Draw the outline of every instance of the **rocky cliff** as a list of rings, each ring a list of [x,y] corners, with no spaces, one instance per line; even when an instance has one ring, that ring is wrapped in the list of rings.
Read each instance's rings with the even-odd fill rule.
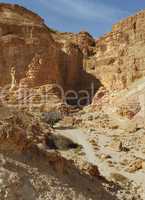
[[[101,81],[102,85],[104,85],[107,89],[112,91],[117,90],[125,89],[132,83],[136,80],[144,76],[145,72],[145,66],[144,68],[145,62],[144,51],[145,47],[144,43],[145,39],[145,33],[144,29],[145,23],[144,24],[145,16],[145,11],[141,11],[143,12],[138,13],[134,16],[131,16],[125,19],[114,25],[111,32],[106,34],[100,38],[96,40],[88,33],[84,32],[81,32],[77,34],[67,33],[63,33],[51,34],[56,41],[61,40],[64,42],[70,41],[78,45],[81,50],[83,54],[84,59],[84,70],[93,75]]]
[[[95,53],[94,56],[88,57],[86,65],[89,72],[96,75],[96,77],[100,79],[102,83],[107,89],[112,90],[120,90],[128,87],[133,82],[141,77],[143,77],[145,73],[145,58],[144,54],[145,44],[145,33],[144,29],[145,23],[144,24],[145,18],[145,10],[133,16],[129,17],[126,19],[113,26],[112,31],[100,38],[96,41],[96,45],[94,49]]]
[[[77,46],[69,44],[66,51],[63,50],[63,44],[58,43],[54,41],[51,35],[52,30],[47,27],[44,23],[44,20],[36,14],[24,8],[17,5],[3,4],[1,2],[0,7],[0,87],[11,83],[11,67],[15,68],[16,73],[15,77],[17,83],[24,83],[30,87],[39,86],[45,84],[57,83],[64,87],[72,89],[77,86],[79,81],[82,68],[82,56],[81,52]]]
[[[15,66],[16,72],[16,79],[17,83],[24,83],[30,87],[38,86],[46,84],[58,83],[63,86],[64,89],[78,89],[78,86],[84,89],[90,87],[89,82],[98,80],[101,82],[97,86],[102,84],[109,90],[120,90],[128,87],[130,84],[144,75],[144,39],[145,32],[144,27],[145,12],[143,11],[122,21],[115,25],[113,27],[111,32],[96,40],[88,33],[83,31],[77,34],[71,33],[63,33],[52,30],[45,25],[43,19],[36,14],[24,8],[17,5],[4,4],[0,4],[0,44],[1,48],[0,53],[0,85],[2,86],[11,82],[11,68]]]

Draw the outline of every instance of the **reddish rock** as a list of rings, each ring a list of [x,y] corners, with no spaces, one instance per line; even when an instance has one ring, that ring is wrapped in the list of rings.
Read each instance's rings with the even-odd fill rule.
[[[69,53],[62,51],[62,45],[55,42],[51,35],[52,30],[47,27],[44,23],[44,20],[36,14],[18,5],[4,4],[1,3],[0,6],[0,57],[0,87],[11,83],[11,76],[10,72],[12,67],[14,67],[16,71],[16,83],[22,82],[32,87],[41,85],[46,84],[57,83],[64,87],[71,89],[77,86],[81,76],[82,64],[83,66],[82,54],[77,46],[73,45],[69,45]]]

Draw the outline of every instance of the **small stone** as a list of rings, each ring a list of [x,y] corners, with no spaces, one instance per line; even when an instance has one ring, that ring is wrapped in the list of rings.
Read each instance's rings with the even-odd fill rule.
[[[111,179],[115,182],[123,184],[126,184],[128,181],[127,177],[123,176],[122,174],[116,173],[111,173]]]
[[[142,169],[143,165],[142,166],[143,160],[139,159],[136,160],[130,163],[129,167],[128,167],[127,171],[131,173],[135,172],[141,169]]]
[[[94,128],[90,128],[89,130],[90,132],[94,132],[96,130]]]
[[[120,141],[113,141],[110,145],[109,147],[114,151],[120,152],[122,148],[122,142]]]
[[[93,116],[91,115],[88,116],[88,121],[92,121],[93,120]]]
[[[110,155],[102,154],[100,158],[103,160],[108,159],[112,158],[111,157]]]
[[[119,163],[124,166],[128,165],[128,160],[126,159],[123,160]]]
[[[97,166],[93,165],[91,165],[90,167],[89,165],[88,172],[91,176],[97,177],[100,176],[100,173]]]
[[[90,141],[91,144],[96,146],[97,144],[96,140],[93,139],[91,140]]]
[[[108,127],[111,129],[118,129],[119,127],[120,126],[116,124],[112,124]]]
[[[93,150],[99,150],[99,147],[97,146],[92,147],[95,149]]]

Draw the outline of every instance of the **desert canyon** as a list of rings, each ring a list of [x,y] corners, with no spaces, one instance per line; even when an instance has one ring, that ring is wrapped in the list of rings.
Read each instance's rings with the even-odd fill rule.
[[[145,200],[145,52],[145,11],[142,11],[119,22],[112,27],[112,31],[95,40],[88,32],[82,31],[78,33],[62,32],[49,28],[41,17],[35,13],[19,5],[0,3],[0,200]]]

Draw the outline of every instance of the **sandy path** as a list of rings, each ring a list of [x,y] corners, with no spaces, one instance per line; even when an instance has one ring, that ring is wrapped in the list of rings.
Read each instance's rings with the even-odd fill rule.
[[[83,146],[85,154],[86,160],[91,163],[98,166],[100,173],[105,177],[109,179],[110,179],[110,174],[113,173],[118,173],[118,171],[114,168],[109,167],[109,165],[105,162],[101,161],[97,156],[92,144],[89,141],[89,136],[87,132],[85,130],[81,129],[67,129],[65,130],[56,130],[56,133],[64,136]],[[145,175],[143,172],[137,172],[133,174],[128,173],[123,170],[120,170],[119,173],[127,177],[129,181],[133,180],[138,185],[142,185],[145,191],[145,185],[144,181]],[[118,162],[120,159],[120,153],[107,150],[103,148],[103,144],[105,141],[105,136],[101,135],[99,136],[102,138],[99,138],[100,143],[98,144],[102,145],[100,147],[100,151],[105,154],[112,155],[113,160]]]
[[[62,131],[58,130],[55,132],[58,134],[60,134],[66,137],[83,146],[87,161],[93,164],[97,164],[95,163],[97,162],[95,152],[91,144],[89,143],[87,135],[80,129],[68,129],[66,130],[60,130]]]
[[[89,141],[89,137],[87,132],[82,129],[68,129],[64,130],[56,130],[56,134],[58,134],[62,135],[66,137],[83,146],[83,147],[85,154],[86,160],[91,163],[98,166],[100,173],[104,176],[109,178],[112,171],[112,170],[108,168],[108,164],[101,161],[96,155],[96,153],[94,149],[92,144]]]

